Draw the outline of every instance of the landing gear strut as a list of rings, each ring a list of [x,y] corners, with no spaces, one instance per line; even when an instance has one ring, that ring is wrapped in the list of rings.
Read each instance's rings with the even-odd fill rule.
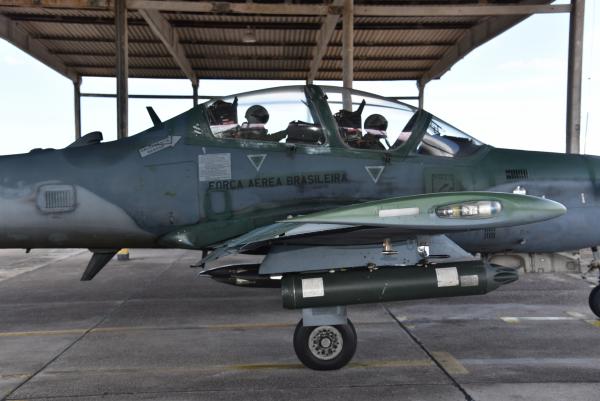
[[[306,367],[316,370],[334,370],[339,369],[346,365],[352,358],[356,350],[357,344],[357,336],[352,322],[348,319],[346,324],[326,326],[304,326],[301,319],[295,330],[294,337],[294,348],[298,358]]]

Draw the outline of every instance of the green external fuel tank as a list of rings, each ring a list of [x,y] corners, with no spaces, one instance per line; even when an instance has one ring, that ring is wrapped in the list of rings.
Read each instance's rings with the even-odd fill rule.
[[[386,302],[404,300],[484,294],[518,279],[517,270],[490,264],[482,261],[467,261],[465,262],[438,264],[423,266],[388,267],[356,269],[347,271],[340,271],[305,274],[287,274],[282,279],[281,287],[284,307],[290,309],[323,307],[356,304]]]

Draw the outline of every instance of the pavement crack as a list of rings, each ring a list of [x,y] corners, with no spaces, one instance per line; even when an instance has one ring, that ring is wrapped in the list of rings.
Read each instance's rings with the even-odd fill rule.
[[[451,382],[465,397],[465,401],[475,401],[473,398],[466,390],[451,374],[443,365],[439,360],[434,354],[433,352],[429,351],[423,342],[413,333],[409,329],[405,324],[394,315],[386,305],[382,305],[385,310],[406,334],[412,339],[414,343],[418,345],[421,349],[431,360],[444,374]]]

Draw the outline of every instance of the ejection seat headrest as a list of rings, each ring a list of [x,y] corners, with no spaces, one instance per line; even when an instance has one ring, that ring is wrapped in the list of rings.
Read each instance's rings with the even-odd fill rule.
[[[215,101],[212,105],[208,107],[208,111],[209,121],[211,125],[220,125],[237,124],[238,121],[237,116],[237,109],[238,99],[236,96],[233,103],[226,102],[222,100]]]
[[[350,111],[343,109],[337,112],[334,116],[339,127],[348,128],[353,128],[360,129],[362,125],[362,117],[361,119],[362,112],[366,104],[364,99],[356,111]]]

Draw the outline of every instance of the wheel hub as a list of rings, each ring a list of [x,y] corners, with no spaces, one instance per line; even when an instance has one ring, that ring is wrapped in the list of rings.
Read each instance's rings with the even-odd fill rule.
[[[318,326],[310,334],[308,341],[309,351],[317,358],[323,360],[330,360],[335,358],[341,353],[343,346],[343,339],[339,330],[332,326]]]

